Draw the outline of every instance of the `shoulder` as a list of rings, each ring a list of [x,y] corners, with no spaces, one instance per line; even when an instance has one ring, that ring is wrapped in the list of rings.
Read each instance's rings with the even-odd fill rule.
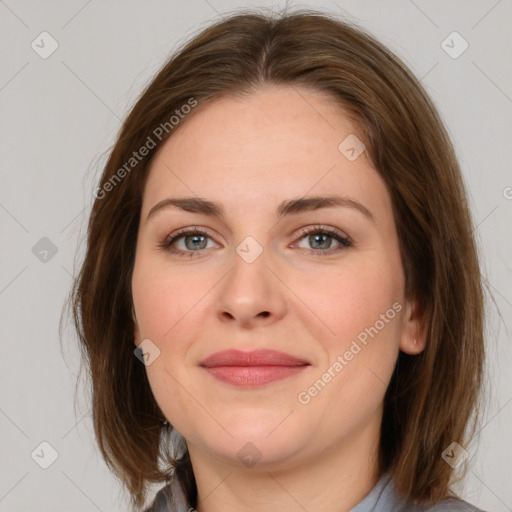
[[[441,502],[433,507],[424,509],[418,509],[418,512],[480,512],[484,512],[484,511],[476,507],[461,499],[457,498],[449,498]]]
[[[455,496],[451,496],[433,506],[412,503],[405,497],[400,495],[390,474],[384,474],[372,490],[351,512],[367,512],[370,510],[381,512],[485,512]]]

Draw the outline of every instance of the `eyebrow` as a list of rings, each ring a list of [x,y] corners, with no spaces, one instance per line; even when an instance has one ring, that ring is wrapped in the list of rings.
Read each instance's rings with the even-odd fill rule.
[[[286,216],[299,214],[308,211],[313,211],[325,208],[340,207],[352,208],[361,213],[374,223],[375,221],[373,215],[364,205],[348,197],[334,196],[312,196],[282,201],[276,211],[276,219],[280,219]],[[167,198],[159,202],[152,207],[147,216],[146,221],[159,211],[170,208],[176,208],[193,213],[203,214],[225,220],[225,214],[223,206],[221,204],[195,197],[185,197],[181,198]]]

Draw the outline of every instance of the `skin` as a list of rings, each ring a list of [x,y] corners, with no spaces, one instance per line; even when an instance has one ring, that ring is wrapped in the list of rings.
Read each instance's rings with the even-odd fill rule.
[[[242,98],[220,97],[188,116],[155,155],[144,191],[132,284],[136,345],[149,338],[161,353],[146,369],[155,399],[168,420],[186,439],[198,488],[198,512],[246,511],[348,511],[370,491],[378,479],[377,457],[384,396],[400,350],[414,355],[425,349],[416,303],[404,298],[404,276],[389,192],[364,152],[352,162],[338,148],[342,140],[358,131],[340,106],[325,94],[305,88],[265,87]],[[307,360],[311,365],[294,376],[250,390],[218,381],[198,364],[212,353],[230,348],[245,350],[273,348]],[[300,403],[297,397],[319,379],[365,328],[372,326],[397,302],[403,307],[349,362],[307,403]],[[372,214],[374,222],[354,208],[333,207],[291,215],[277,221],[274,212],[283,199],[343,194],[365,206]],[[162,209],[147,219],[149,210],[164,198],[194,196],[223,204],[225,220],[174,208]],[[174,247],[195,255],[183,258],[158,244],[179,228],[200,227],[209,236],[194,250],[194,235],[174,241]],[[332,237],[316,242],[298,230],[316,225],[334,228],[353,241],[352,247],[344,247]],[[235,249],[250,235],[264,251],[250,264]],[[242,462],[236,454],[250,441],[261,458],[252,466]],[[313,254],[323,249],[332,252],[322,256]]]

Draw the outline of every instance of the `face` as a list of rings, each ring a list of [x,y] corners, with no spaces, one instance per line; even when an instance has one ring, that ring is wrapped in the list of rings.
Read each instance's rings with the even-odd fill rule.
[[[247,465],[247,457],[258,459],[260,466],[297,465],[353,441],[364,432],[377,439],[383,399],[400,349],[415,354],[423,348],[417,332],[413,305],[404,299],[404,277],[390,197],[384,182],[358,144],[356,127],[331,97],[305,88],[282,87],[260,90],[242,98],[226,97],[216,100],[189,116],[154,157],[144,192],[132,284],[135,319],[134,344],[144,342],[151,356],[145,369],[156,401],[171,424],[186,438],[189,450],[236,466]],[[241,362],[219,362],[217,368],[201,366],[210,355],[230,349],[241,351],[276,350],[295,357],[297,366],[270,359],[248,368]],[[196,205],[161,203],[168,199],[195,198],[215,203],[222,215]],[[313,198],[342,198],[330,203],[304,202]]]

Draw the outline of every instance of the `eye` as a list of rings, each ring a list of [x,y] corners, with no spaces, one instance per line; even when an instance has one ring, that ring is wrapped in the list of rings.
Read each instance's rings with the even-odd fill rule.
[[[350,238],[333,228],[316,225],[308,228],[303,228],[299,233],[301,236],[300,240],[305,239],[308,244],[315,249],[305,249],[314,256],[321,256],[336,253],[346,248],[354,246]],[[334,239],[339,245],[332,249],[332,239]]]
[[[316,225],[311,227],[301,229],[299,232],[301,240],[307,237],[307,243],[314,247],[313,249],[307,249],[299,246],[315,256],[321,256],[336,253],[346,248],[353,246],[352,240],[335,229]],[[212,240],[208,233],[198,228],[184,228],[164,238],[159,244],[161,248],[181,257],[192,257],[201,255],[202,251],[212,247],[208,247],[208,239]],[[337,247],[331,248],[333,239],[338,243]],[[176,246],[183,242],[181,247]]]
[[[182,257],[193,257],[197,254],[200,254],[202,250],[207,249],[207,239],[211,239],[206,232],[196,228],[184,228],[166,237],[159,245],[163,249]],[[182,244],[182,248],[176,248],[175,246],[180,241],[184,241],[184,247]]]

